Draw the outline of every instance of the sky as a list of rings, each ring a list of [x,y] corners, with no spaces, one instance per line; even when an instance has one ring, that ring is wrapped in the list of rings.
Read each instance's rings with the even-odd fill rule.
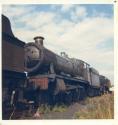
[[[2,13],[8,17],[10,19],[13,32],[16,37],[23,41],[27,43],[29,42],[33,42],[33,38],[36,36],[42,36],[45,38],[44,42],[44,46],[47,48],[60,55],[60,52],[66,52],[70,58],[71,57],[77,58],[83,60],[99,71],[99,73],[106,76],[111,80],[111,81],[113,85],[114,75],[114,26],[114,18],[113,9],[114,11],[113,5],[109,4],[35,4],[28,4],[24,5],[20,4],[22,5],[3,5],[2,8]]]

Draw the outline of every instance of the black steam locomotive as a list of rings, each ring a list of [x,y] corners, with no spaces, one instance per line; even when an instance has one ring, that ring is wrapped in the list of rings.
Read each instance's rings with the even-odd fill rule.
[[[43,43],[44,37],[34,37],[35,42],[30,43],[26,43],[16,38],[13,34],[11,28],[10,22],[6,16],[2,16],[2,97],[3,109],[3,113],[5,113],[5,110],[8,105],[15,105],[22,102],[32,102],[37,105],[40,103],[46,103],[53,104],[59,102],[70,103],[73,101],[77,101],[83,99],[87,96],[91,97],[103,94],[105,92],[109,92],[110,82],[111,81],[104,76],[98,74],[100,73],[85,62],[81,60],[73,58],[69,58],[66,53],[62,52],[60,56],[56,54],[44,47]]]
[[[90,96],[91,97],[101,95],[105,90],[109,91],[109,89],[106,89],[105,83],[103,83],[104,80],[102,76],[100,77],[99,72],[90,66],[90,65],[83,61],[78,59],[73,58],[69,58],[68,55],[63,52],[62,51],[61,56],[60,56],[56,54],[44,47],[43,42],[44,38],[39,36],[34,38],[35,42],[34,44],[33,42],[25,44],[25,67],[28,74],[28,79],[27,86],[28,86],[27,90],[28,94],[27,99],[32,100],[39,105],[39,103],[46,102],[51,102],[55,103],[59,101],[67,103],[71,103],[72,101],[76,101],[85,98],[86,96]]]

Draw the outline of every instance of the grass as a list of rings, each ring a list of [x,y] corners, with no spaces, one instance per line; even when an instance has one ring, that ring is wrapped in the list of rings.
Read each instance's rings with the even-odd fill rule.
[[[51,111],[51,107],[45,104],[43,104],[39,106],[38,111],[40,113],[49,113]]]
[[[65,112],[66,111],[68,107],[66,105],[62,104],[63,105],[55,105],[53,109],[51,110],[54,112]]]
[[[63,104],[59,105],[56,105],[53,107],[50,106],[45,104],[42,104],[38,109],[39,112],[42,113],[56,112],[63,112],[67,110],[67,106]]]
[[[74,110],[74,112],[75,113],[72,113],[72,118],[77,119],[113,119],[114,117],[114,95],[112,94],[105,94],[105,95],[92,98],[87,98],[83,101],[79,101],[76,106],[78,107],[74,108],[78,110],[75,110],[66,105],[63,104],[52,106],[44,104],[40,105],[36,112],[41,115],[44,114],[52,113],[56,112],[60,112],[57,114],[61,114],[65,113],[65,115],[69,115],[64,112],[70,113],[70,108],[72,111]],[[33,119],[31,118],[35,119],[35,117],[33,118],[34,111],[33,111],[27,110],[29,111],[24,111],[21,115],[21,112],[16,114],[15,116],[13,119]],[[19,116],[18,118],[14,118],[17,116]],[[39,117],[36,118],[39,119]],[[74,116],[73,115],[74,114]]]
[[[87,98],[84,103],[88,104],[87,105],[79,110],[79,111],[75,113],[75,118],[78,119],[113,119],[114,117],[114,95],[112,94],[105,94],[105,95],[98,97],[91,98]]]

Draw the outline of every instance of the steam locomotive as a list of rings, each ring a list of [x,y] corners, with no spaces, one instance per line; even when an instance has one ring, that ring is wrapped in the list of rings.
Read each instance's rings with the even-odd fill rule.
[[[62,51],[61,56],[58,55],[44,47],[44,38],[40,36],[38,36],[34,38],[35,42],[36,43],[32,42],[26,44],[25,47],[25,70],[27,71],[28,75],[28,79],[27,86],[30,88],[27,88],[28,95],[26,98],[30,100],[32,100],[39,105],[39,102],[54,102],[52,103],[61,102],[70,103],[73,101],[75,101],[83,99],[87,96],[91,97],[100,95],[106,91],[109,91],[108,82],[107,84],[108,80],[104,81],[105,77],[103,79],[103,76],[100,77],[99,72],[95,69],[85,62],[81,60],[73,58],[69,58],[67,54],[63,52]],[[110,80],[109,83],[110,85]]]
[[[2,14],[2,99],[3,113],[5,113],[5,110],[8,105],[15,105],[21,102],[34,102],[32,103],[38,105],[41,103],[45,103],[54,104],[59,102],[63,102],[69,104],[74,101],[77,101],[83,99],[87,96],[91,97],[100,95],[106,92],[108,92],[111,84],[109,79],[104,76],[100,75],[98,71],[90,66],[89,64],[79,59],[69,58],[67,54],[63,52],[59,55],[58,55],[44,47],[44,38],[40,36],[34,38],[35,42],[26,43],[18,39],[13,35],[9,19]]]

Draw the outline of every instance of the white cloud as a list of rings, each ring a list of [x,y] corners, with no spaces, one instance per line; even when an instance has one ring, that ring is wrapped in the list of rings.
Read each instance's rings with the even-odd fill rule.
[[[73,8],[75,7],[75,5],[74,4],[57,4],[57,5],[51,5],[51,8],[52,10],[55,10],[59,12],[62,12],[62,13],[67,13],[67,12],[72,11]],[[78,6],[76,5],[76,6]]]
[[[55,19],[53,18],[56,18],[54,13],[46,12],[36,12],[38,13],[33,13],[27,16],[27,18],[24,18],[24,17],[19,20],[23,22],[27,25],[25,26],[36,29],[46,25],[50,23]]]
[[[33,41],[33,38],[38,35],[41,35],[45,37],[45,39],[44,43],[47,48],[55,52],[55,53],[59,53],[62,51],[67,51],[65,52],[69,54],[69,56],[81,59],[88,62],[89,63],[103,74],[110,78],[113,82],[113,51],[109,50],[105,50],[98,47],[101,44],[113,38],[113,20],[112,18],[108,18],[104,16],[95,16],[91,17],[91,18],[87,16],[87,11],[85,7],[81,6],[77,6],[71,14],[72,21],[69,20],[64,18],[60,18],[60,17],[59,13],[53,12],[45,12],[41,11],[39,12],[37,11],[17,18],[17,24],[24,23],[26,27],[21,27],[19,28],[13,27],[14,34],[19,38],[24,41],[27,42]],[[72,6],[71,6],[65,5],[67,6],[62,6],[61,11],[62,11],[66,12],[72,8]],[[13,13],[9,15],[9,13],[7,9],[6,11],[2,11],[9,16],[16,16],[14,13],[16,12],[12,10]],[[19,15],[23,13],[26,9],[22,9],[22,12],[20,9]],[[29,12],[33,9],[29,8]],[[77,20],[81,18],[82,20],[80,21]],[[58,18],[58,24],[56,21]]]
[[[61,11],[63,12],[67,12],[68,11],[74,7],[74,4],[63,4],[61,7]]]
[[[74,11],[71,12],[71,19],[75,21],[79,19],[82,19],[86,17],[87,15],[87,11],[85,7],[81,6],[77,6]]]
[[[19,17],[19,19],[22,15],[26,15],[25,14],[30,12],[32,9],[33,8],[29,7],[26,9],[26,7],[21,5],[18,6],[12,5],[7,6],[9,5],[3,5],[2,8],[2,13],[5,13],[7,16],[12,17]]]

